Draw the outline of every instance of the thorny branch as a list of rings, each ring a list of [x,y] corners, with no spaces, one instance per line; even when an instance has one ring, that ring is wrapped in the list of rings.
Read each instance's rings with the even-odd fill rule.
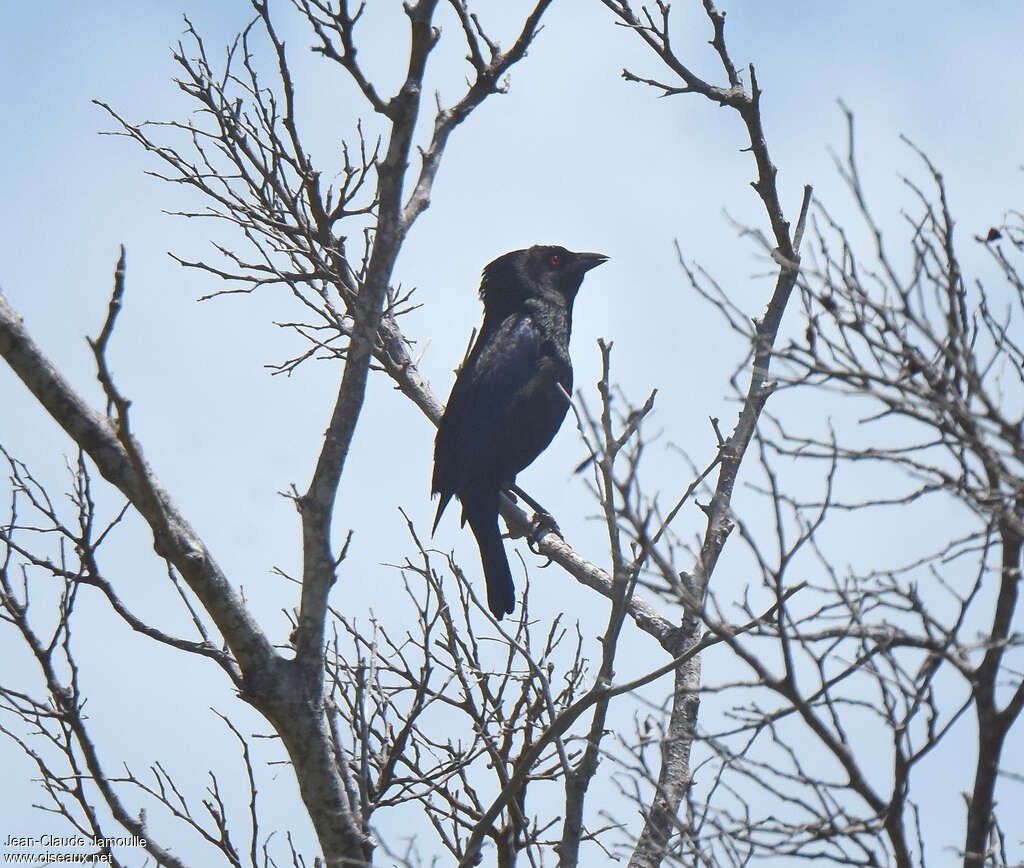
[[[633,30],[680,83],[669,84],[623,70],[624,79],[654,87],[666,96],[693,92],[737,112],[745,125],[758,176],[751,185],[764,204],[775,244],[772,254],[779,266],[775,288],[764,315],[755,321],[751,341],[751,374],[736,425],[720,449],[718,476],[710,502],[703,508],[707,516],[707,528],[692,569],[681,574],[681,597],[689,609],[680,638],[680,647],[693,647],[699,640],[701,625],[695,614],[709,590],[711,577],[733,525],[732,498],[739,470],[768,397],[775,388],[769,376],[773,349],[799,273],[799,249],[811,200],[811,188],[805,186],[796,229],[791,235],[777,184],[777,170],[770,156],[760,113],[761,92],[752,63],[748,68],[750,83],[749,92],[726,46],[724,31],[725,15],[709,0],[702,2],[713,31],[711,43],[726,77],[726,86],[710,85],[676,55],[670,39],[670,5],[658,0],[656,16],[649,6],[641,6],[638,14],[627,0],[601,0],[622,25]],[[676,822],[676,814],[690,783],[689,754],[696,727],[700,678],[699,657],[693,657],[687,672],[679,671],[661,771],[655,789],[655,795],[630,865],[660,865]]]
[[[915,146],[932,188],[904,179],[914,208],[905,213],[908,255],[895,257],[875,216],[855,158],[852,116],[848,114],[848,151],[837,159],[874,249],[862,256],[845,228],[822,206],[817,206],[798,283],[807,329],[775,349],[780,394],[814,394],[824,411],[798,421],[775,417],[757,433],[762,482],[755,490],[775,519],[773,530],[734,516],[736,530],[766,593],[778,597],[795,571],[816,574],[799,606],[782,607],[776,620],[727,645],[751,672],[750,680],[719,677],[704,686],[726,709],[703,723],[715,785],[703,804],[691,799],[687,820],[676,827],[692,853],[740,864],[766,854],[865,864],[917,865],[958,852],[964,866],[1012,865],[996,792],[1013,778],[1004,753],[1008,735],[1024,708],[1019,601],[1023,472],[1019,418],[1024,382],[1010,325],[1024,315],[1015,272],[998,290],[965,281],[942,175]],[[903,563],[884,565],[884,546],[840,570],[827,542],[848,524],[868,541],[900,528],[899,549],[912,553]],[[1005,273],[1015,257],[998,241],[1021,236],[1013,220],[976,239]],[[809,497],[787,468],[792,461],[823,467],[823,493]],[[963,792],[964,825],[935,832],[936,811],[948,812],[958,790]],[[694,281],[730,315],[727,301],[703,274]],[[942,793],[921,784],[936,772],[958,778]],[[820,749],[842,770],[837,777],[820,766]],[[702,619],[712,633],[721,614]],[[744,598],[740,610],[750,612],[756,602]]]

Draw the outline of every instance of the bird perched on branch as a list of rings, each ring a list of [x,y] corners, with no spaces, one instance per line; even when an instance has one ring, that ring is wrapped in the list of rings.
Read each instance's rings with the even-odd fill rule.
[[[478,544],[487,587],[488,606],[497,619],[513,611],[516,593],[498,525],[501,492],[514,484],[516,474],[530,464],[551,441],[565,417],[572,388],[572,369],[568,351],[573,303],[586,272],[608,259],[602,254],[573,252],[558,246],[539,245],[505,254],[485,267],[480,288],[484,309],[483,325],[457,377],[436,434],[432,492],[441,495],[433,529],[454,494],[462,504],[462,525],[468,522]]]

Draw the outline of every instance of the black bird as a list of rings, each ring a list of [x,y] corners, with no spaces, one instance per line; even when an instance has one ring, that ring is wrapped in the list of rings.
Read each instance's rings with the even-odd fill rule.
[[[586,272],[608,259],[603,254],[570,252],[561,246],[537,246],[504,254],[485,267],[479,293],[484,305],[483,325],[457,377],[436,434],[432,492],[440,495],[434,529],[453,494],[462,504],[462,526],[468,521],[480,549],[490,611],[498,618],[513,611],[516,594],[497,521],[501,492],[514,484],[516,474],[530,464],[551,441],[565,417],[572,388],[572,369],[568,351],[573,303]]]

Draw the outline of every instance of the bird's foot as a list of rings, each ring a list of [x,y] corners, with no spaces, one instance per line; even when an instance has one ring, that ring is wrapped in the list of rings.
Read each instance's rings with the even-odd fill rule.
[[[533,516],[527,538],[528,546],[535,554],[539,554],[539,544],[541,539],[551,531],[559,537],[564,539],[559,527],[551,514],[543,510],[538,510]]]

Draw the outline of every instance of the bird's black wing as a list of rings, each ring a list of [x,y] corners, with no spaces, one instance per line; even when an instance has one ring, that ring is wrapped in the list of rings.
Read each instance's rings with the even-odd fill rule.
[[[432,491],[441,494],[438,518],[452,494],[471,495],[474,489],[504,486],[549,443],[560,423],[568,405],[557,384],[565,378],[565,372],[548,350],[543,332],[529,315],[507,317],[496,329],[481,333],[457,379],[438,430]]]

